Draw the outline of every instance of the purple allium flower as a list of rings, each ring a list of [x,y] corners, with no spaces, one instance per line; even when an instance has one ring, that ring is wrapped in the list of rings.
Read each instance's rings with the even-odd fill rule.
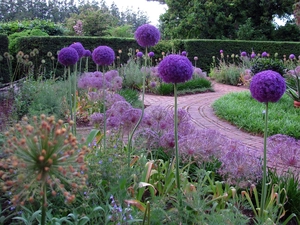
[[[85,50],[83,56],[86,57],[90,57],[92,55],[90,50]]]
[[[79,56],[77,52],[74,48],[69,47],[65,47],[59,51],[58,57],[58,61],[65,66],[75,65],[79,58]]]
[[[268,157],[273,164],[276,165],[281,164],[281,166],[285,169],[291,170],[292,169],[300,166],[300,141],[295,139],[295,138],[285,135],[280,134],[276,134],[268,138],[267,145],[268,153]]]
[[[148,55],[150,58],[153,57],[154,57],[154,52],[149,52]]]
[[[289,59],[294,60],[295,59],[295,55],[294,54],[290,54],[289,57]]]
[[[262,169],[261,161],[253,155],[247,155],[246,153],[250,151],[246,146],[241,143],[236,141],[236,144],[233,144],[234,148],[231,149],[226,153],[219,159],[222,164],[219,173],[225,177],[229,183],[233,184],[237,184],[242,187],[246,187],[249,184],[257,182],[262,176]]]
[[[98,65],[109,65],[113,63],[115,58],[115,54],[113,50],[110,47],[106,46],[99,46],[93,51],[92,56],[92,58],[94,62]]]
[[[193,72],[193,67],[191,63],[188,58],[183,56],[177,55],[167,55],[160,63],[158,69],[159,76],[161,77],[164,82],[169,83],[179,83],[184,82],[190,79],[191,79]]]
[[[167,150],[169,149],[173,149],[175,146],[175,139],[174,132],[169,132],[165,134],[160,138],[160,143],[161,147],[162,147]]]
[[[93,125],[97,125],[97,126],[102,124],[103,122],[103,114],[101,113],[93,113],[90,117],[90,123]]]
[[[142,111],[141,110],[141,109],[132,108],[127,110],[123,113],[123,114],[121,118],[123,125],[124,130],[128,132],[132,130],[133,128],[137,123],[141,116]]]
[[[260,72],[253,76],[250,86],[250,91],[253,98],[260,102],[276,102],[281,98],[284,93],[286,89],[286,86],[284,78],[277,72],[271,70],[268,70]]]
[[[264,52],[260,55],[263,57],[267,57],[268,55],[268,53],[266,52]]]
[[[77,52],[80,59],[84,54],[84,52],[85,50],[83,46],[80,42],[76,42],[72,44],[68,47],[71,47],[75,49]]]
[[[181,55],[184,56],[188,55],[187,54],[187,52],[186,51],[182,51]]]
[[[144,47],[148,47],[156,45],[159,42],[160,38],[160,33],[158,29],[154,26],[149,24],[145,24],[137,28],[134,35],[137,42],[140,46]]]
[[[198,59],[198,57],[196,55],[194,58],[194,61],[197,61]]]
[[[200,68],[194,67],[194,69],[193,74],[197,75],[199,77],[205,78],[206,76],[205,72],[204,74],[203,72]]]
[[[257,55],[253,52],[252,51],[251,58],[255,58],[256,56]]]
[[[152,76],[159,77],[158,70],[158,66],[154,67],[150,67],[150,75]]]
[[[242,53],[241,51],[241,56],[244,57],[248,56],[247,55],[247,54],[244,50]]]
[[[151,88],[155,88],[156,86],[156,82],[155,81],[151,81],[150,86]]]
[[[224,53],[223,52],[223,50],[220,50],[220,54]]]
[[[143,57],[143,53],[139,51],[139,53],[138,51],[136,55],[138,56],[136,57],[142,58]]]

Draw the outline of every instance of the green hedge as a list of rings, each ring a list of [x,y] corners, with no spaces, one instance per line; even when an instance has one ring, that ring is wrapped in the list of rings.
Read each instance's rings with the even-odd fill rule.
[[[212,63],[212,57],[220,58],[220,50],[224,50],[224,55],[239,54],[243,51],[245,51],[250,55],[253,50],[257,54],[266,51],[272,56],[276,53],[278,53],[278,58],[282,58],[283,55],[295,54],[296,56],[300,55],[300,43],[296,42],[282,42],[260,41],[243,41],[221,40],[208,40],[190,39],[188,40],[167,40],[161,41],[155,46],[148,49],[148,52],[152,50],[155,54],[154,60],[155,58],[158,63],[160,58],[162,58],[162,52],[168,53],[186,51],[188,52],[188,57],[194,65],[194,56],[198,56],[197,66],[203,70],[208,72]],[[86,49],[90,49],[91,51],[99,45],[106,45],[115,50],[116,56],[120,56],[120,63],[127,63],[129,49],[132,49],[132,54],[135,54],[135,49],[145,52],[145,49],[140,47],[134,38],[111,38],[89,37],[77,37],[73,36],[71,37],[62,36],[52,37],[21,37],[16,40],[17,49],[23,51],[26,55],[36,47],[39,51],[39,60],[47,59],[47,53],[50,52],[57,58],[56,52],[64,47],[68,46],[74,42],[81,42]],[[122,54],[118,54],[118,50],[122,50]],[[62,71],[62,66],[60,65],[57,67]],[[90,65],[95,66],[93,64],[90,59]],[[95,68],[91,67],[91,71]]]
[[[0,34],[0,83],[5,83],[9,82],[10,79],[9,78],[8,66],[6,60],[5,56],[4,58],[4,53],[7,52],[8,52],[8,37],[6,35],[2,34]]]
[[[197,56],[199,59],[197,63],[197,67],[199,67],[205,71],[209,71],[212,61],[212,57],[220,58],[220,50],[223,50],[224,56],[234,54],[240,55],[241,51],[246,51],[250,55],[253,50],[256,54],[261,53],[265,51],[273,57],[275,53],[278,53],[278,58],[283,59],[283,55],[290,56],[288,55],[293,54],[297,56],[300,55],[300,42],[282,42],[260,41],[247,41],[217,40],[183,40],[183,41],[184,50],[188,52],[188,58],[194,63],[194,56]]]

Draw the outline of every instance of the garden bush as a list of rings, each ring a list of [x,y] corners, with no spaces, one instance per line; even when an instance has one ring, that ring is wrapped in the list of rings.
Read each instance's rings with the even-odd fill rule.
[[[201,93],[209,91],[213,91],[212,86],[210,81],[204,78],[197,78],[188,81],[184,83],[179,83],[177,86],[178,93],[179,95],[190,94]],[[174,93],[174,85],[172,84],[165,83],[161,83],[161,85],[157,87],[157,90],[158,94],[163,95],[173,95]]]

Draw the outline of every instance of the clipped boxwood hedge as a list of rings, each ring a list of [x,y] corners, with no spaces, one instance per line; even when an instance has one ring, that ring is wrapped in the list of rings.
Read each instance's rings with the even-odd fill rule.
[[[8,52],[8,37],[6,35],[2,34],[0,34],[0,83],[5,83],[9,82],[10,79],[9,78],[8,66],[5,58],[3,54],[6,52]]]
[[[293,54],[297,56],[300,55],[300,43],[296,42],[251,41],[231,40],[212,40],[190,39],[184,40],[165,40],[161,41],[155,46],[147,49],[149,53],[152,50],[155,54],[154,59],[157,63],[163,58],[162,53],[163,51],[167,54],[174,53],[179,53],[182,51],[187,51],[188,55],[187,56],[194,65],[194,56],[198,56],[197,67],[201,68],[204,71],[209,72],[212,62],[212,57],[220,58],[220,50],[223,50],[225,57],[232,54],[239,55],[242,51],[246,51],[250,55],[253,50],[258,54],[264,51],[268,52],[272,57],[276,53],[278,53],[278,58],[282,60],[283,56]],[[120,56],[120,63],[126,63],[129,57],[128,53],[131,48],[134,55],[137,48],[145,53],[145,49],[138,45],[135,39],[131,38],[113,38],[94,37],[62,36],[51,36],[49,37],[23,37],[17,38],[16,44],[18,51],[22,51],[26,54],[28,54],[36,47],[39,51],[39,56],[40,60],[46,57],[48,52],[52,52],[53,56],[57,56],[57,51],[64,47],[68,46],[74,42],[81,42],[86,49],[90,49],[91,51],[99,45],[106,45],[115,50],[116,56]],[[91,70],[95,69],[95,65],[90,61],[90,66]],[[62,71],[63,67],[58,64],[58,70]],[[118,50],[122,50],[122,54],[118,54]],[[56,74],[63,74],[60,72]]]

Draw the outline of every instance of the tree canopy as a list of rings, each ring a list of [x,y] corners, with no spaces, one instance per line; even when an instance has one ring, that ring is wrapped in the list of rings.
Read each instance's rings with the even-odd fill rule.
[[[276,28],[273,22],[274,16],[282,17],[286,17],[293,14],[293,8],[294,0],[192,0],[165,0],[168,8],[165,14],[162,14],[160,18],[162,33],[167,38],[196,38],[219,39],[238,39],[243,34],[242,30],[247,29],[253,33],[247,39],[264,40],[273,40],[273,32]]]

